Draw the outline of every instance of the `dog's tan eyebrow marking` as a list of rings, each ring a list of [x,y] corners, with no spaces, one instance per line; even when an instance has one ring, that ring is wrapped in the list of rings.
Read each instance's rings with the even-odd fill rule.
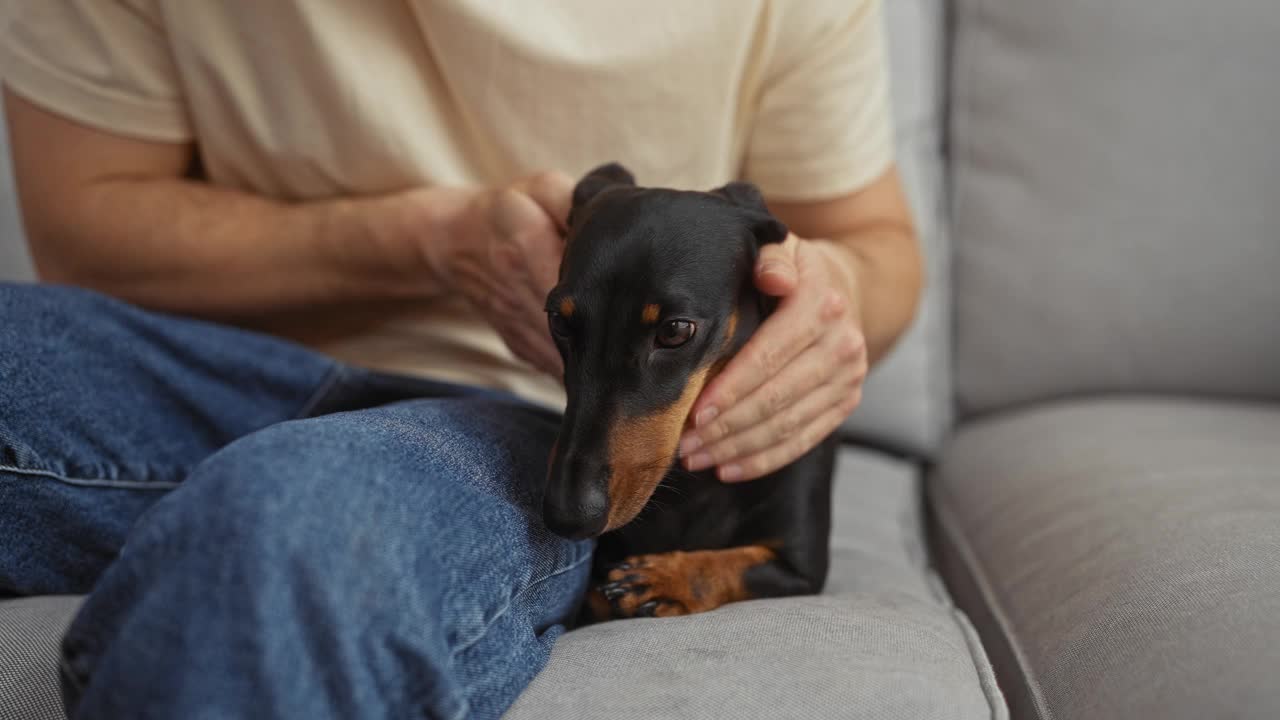
[[[643,307],[641,315],[641,319],[644,324],[649,325],[655,324],[660,316],[661,310],[660,306],[657,304],[648,304]]]
[[[576,306],[572,297],[564,297],[560,302],[558,307],[560,314],[566,317],[572,317],[576,309]]]

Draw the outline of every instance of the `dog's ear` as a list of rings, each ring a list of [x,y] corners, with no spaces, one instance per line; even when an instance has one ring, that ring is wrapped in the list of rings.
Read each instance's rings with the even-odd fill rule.
[[[589,172],[578,181],[573,191],[571,208],[568,224],[573,227],[575,218],[586,205],[599,193],[609,188],[619,186],[635,186],[635,181],[633,175],[619,163],[613,162],[597,167]]]
[[[731,182],[711,192],[746,210],[753,234],[761,245],[774,242],[780,242],[787,237],[789,230],[784,224],[771,214],[759,189],[753,184],[745,182]]]

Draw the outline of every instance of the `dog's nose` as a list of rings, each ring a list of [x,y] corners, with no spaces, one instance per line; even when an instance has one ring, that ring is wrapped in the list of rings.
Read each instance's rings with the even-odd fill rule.
[[[544,521],[547,527],[556,534],[569,539],[583,539],[599,535],[606,526],[608,514],[607,479],[607,468],[602,464],[577,461],[571,461],[563,466],[559,462],[552,468],[544,497],[543,510]]]

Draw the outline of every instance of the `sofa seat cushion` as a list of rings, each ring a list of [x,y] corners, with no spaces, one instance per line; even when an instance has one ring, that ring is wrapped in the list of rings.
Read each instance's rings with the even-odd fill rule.
[[[710,613],[682,618],[628,620],[592,626],[566,634],[557,644],[551,662],[507,716],[512,719],[637,718],[841,718],[855,716],[920,720],[1008,717],[988,663],[967,619],[951,604],[942,586],[928,569],[922,528],[920,480],[916,467],[872,452],[842,449],[837,480],[831,575],[824,596],[734,604]],[[36,598],[0,602],[0,718],[62,718],[56,672],[58,638],[80,602],[75,598]]]
[[[1280,717],[1280,405],[1146,398],[1113,398],[1075,401],[997,416],[962,426],[946,450],[930,483],[930,500],[938,523],[939,561],[958,601],[980,629],[1015,718],[1143,718]]]
[[[61,720],[63,713],[57,673],[59,637],[82,602],[80,598],[69,596],[38,597],[0,601],[0,720]]]
[[[919,476],[915,466],[866,451],[842,449],[838,469],[830,580],[823,596],[734,603],[712,612],[679,618],[625,620],[595,625],[570,632],[558,641],[549,664],[506,716],[508,720],[574,720],[592,718],[662,720],[668,718],[899,718],[915,720],[1007,717],[988,663],[966,619],[954,607],[928,568],[922,527]]]

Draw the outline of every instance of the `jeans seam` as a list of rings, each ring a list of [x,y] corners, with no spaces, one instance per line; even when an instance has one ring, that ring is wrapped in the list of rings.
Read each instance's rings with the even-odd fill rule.
[[[468,650],[481,641],[496,622],[506,615],[513,604],[533,589],[544,582],[567,572],[590,560],[592,554],[588,552],[567,565],[534,581],[526,586],[513,596],[486,622],[484,626],[476,636],[451,651],[450,655],[451,659]]]
[[[71,689],[75,692],[77,696],[83,693],[84,686],[72,665],[64,650],[59,653],[57,663],[60,676],[60,681],[71,685]]]
[[[11,472],[16,474],[45,477],[76,486],[126,489],[133,490],[169,490],[178,487],[181,483],[165,481],[143,481],[121,480],[102,478],[75,478],[47,470],[24,468],[7,465],[0,465],[0,472]]]
[[[470,711],[470,702],[463,700],[457,712],[450,716],[448,720],[463,720]]]
[[[301,419],[309,417],[314,410],[321,404],[328,394],[346,375],[346,368],[341,364],[336,364],[327,372],[325,377],[293,416],[293,419]]]

